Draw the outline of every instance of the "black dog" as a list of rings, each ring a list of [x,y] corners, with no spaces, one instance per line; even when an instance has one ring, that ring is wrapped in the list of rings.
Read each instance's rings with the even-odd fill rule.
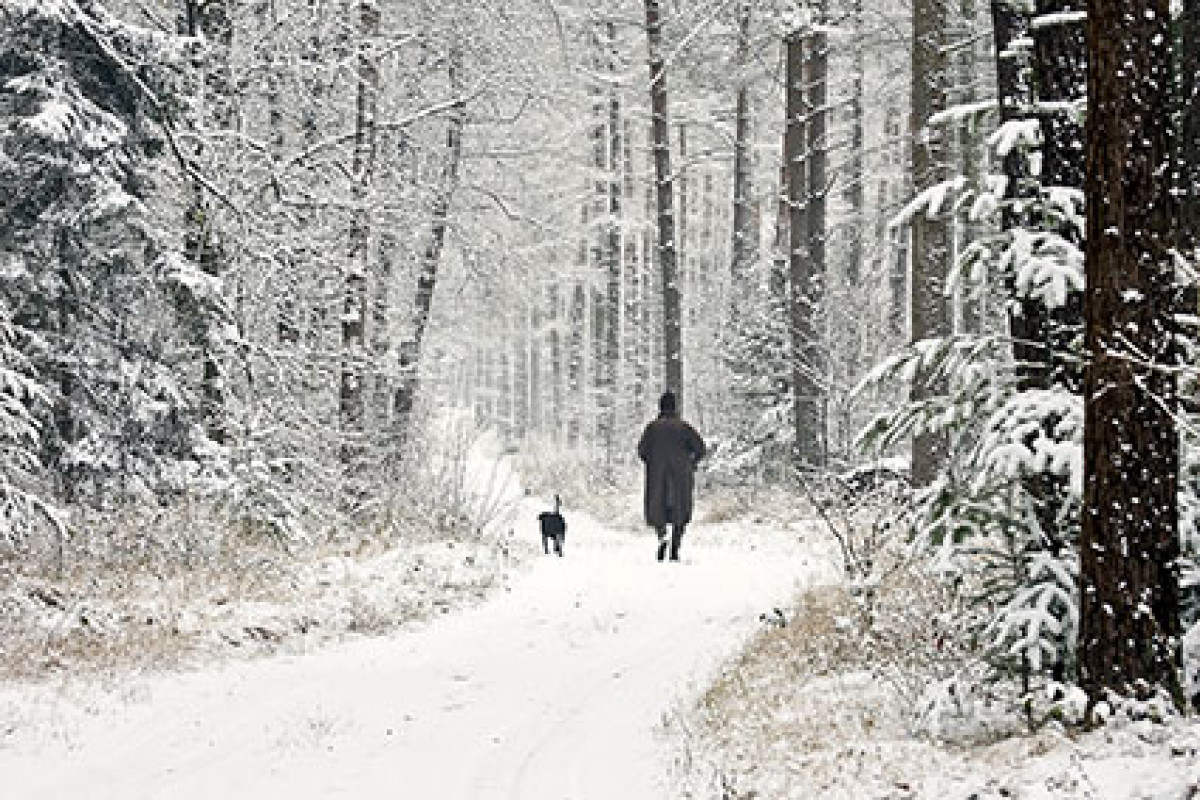
[[[562,557],[566,528],[566,522],[560,511],[560,498],[555,494],[555,508],[553,512],[542,512],[538,517],[540,524],[544,554],[550,554],[549,545],[553,542],[554,551],[558,556]]]

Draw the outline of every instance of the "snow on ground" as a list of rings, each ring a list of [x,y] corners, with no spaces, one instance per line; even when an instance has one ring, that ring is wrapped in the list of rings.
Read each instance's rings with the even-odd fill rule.
[[[331,798],[340,797],[599,799],[671,798],[660,733],[666,715],[685,698],[701,693],[718,665],[761,625],[759,615],[793,596],[798,585],[830,577],[830,562],[813,556],[794,530],[754,525],[695,525],[688,535],[683,564],[656,564],[652,534],[619,528],[568,511],[566,558],[541,557],[505,591],[476,606],[387,637],[350,642],[313,653],[228,663],[187,674],[132,678],[104,693],[77,686],[56,692],[14,686],[0,693],[0,718],[18,721],[0,729],[0,798],[27,800],[58,798]],[[535,503],[528,498],[513,505],[513,523],[536,540]]]
[[[866,637],[853,621],[853,603],[846,591],[814,584],[783,612],[787,627],[765,627],[720,673],[697,701],[685,701],[668,719],[673,745],[674,797],[733,800],[789,798],[878,799],[949,798],[956,800],[1182,800],[1200,796],[1200,724],[1193,718],[1158,723],[1115,719],[1102,729],[1082,734],[1051,721],[1031,735],[1013,706],[986,693],[972,694],[934,719],[921,712],[921,691],[930,686],[919,627],[893,651],[886,643]]]

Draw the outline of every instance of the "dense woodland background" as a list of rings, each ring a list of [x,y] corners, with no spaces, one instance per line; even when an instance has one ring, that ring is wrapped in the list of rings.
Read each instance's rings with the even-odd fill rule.
[[[714,449],[705,480],[738,491],[780,486],[811,499],[840,542],[848,579],[870,590],[903,552],[959,597],[958,642],[1027,693],[1049,682],[1080,683],[1096,703],[1111,689],[1146,703],[1196,692],[1179,659],[1196,608],[1195,259],[1200,218],[1200,115],[1195,104],[1200,8],[1157,0],[893,0],[434,3],[375,0],[1,0],[0,36],[0,557],[10,570],[51,574],[155,561],[203,562],[249,539],[299,553],[316,541],[402,535],[414,526],[471,527],[460,500],[464,432],[489,427],[526,456],[533,485],[584,506],[589,492],[636,483],[633,442],[668,386]],[[830,512],[891,477],[887,520],[839,522]]]

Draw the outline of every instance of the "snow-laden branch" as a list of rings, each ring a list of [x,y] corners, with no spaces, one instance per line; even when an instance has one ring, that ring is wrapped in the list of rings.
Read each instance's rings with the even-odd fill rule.
[[[375,127],[381,130],[393,131],[406,129],[423,120],[446,113],[462,106],[479,94],[482,89],[447,99],[419,110],[398,120],[376,122]],[[357,133],[353,131],[348,131],[316,143],[293,155],[281,164],[285,170],[301,163],[328,149],[353,142]]]
[[[939,127],[950,124],[960,124],[965,121],[974,120],[980,116],[998,110],[999,104],[995,97],[974,102],[958,104],[930,116],[927,125],[934,127]]]
[[[1042,14],[1033,17],[1029,24],[1031,30],[1043,30],[1059,26],[1083,24],[1087,18],[1087,12],[1083,10],[1065,11]]]
[[[1038,119],[1025,118],[1005,121],[988,137],[987,144],[993,148],[999,158],[1003,158],[1010,154],[1015,148],[1022,147],[1031,149],[1041,144],[1041,128]]]
[[[897,228],[910,224],[915,216],[923,212],[928,219],[934,219],[942,213],[949,196],[961,193],[967,187],[967,180],[965,176],[959,175],[949,180],[940,182],[920,192],[899,212],[888,223],[888,228]]]
[[[54,9],[68,15],[69,20],[77,24],[81,29],[125,76],[144,97],[154,110],[172,153],[183,171],[193,180],[234,212],[239,218],[243,212],[231,199],[208,180],[183,153],[178,143],[170,118],[157,94],[141,79],[134,68],[130,66],[112,44],[105,33],[96,29],[89,15],[85,13],[71,0],[54,0]]]

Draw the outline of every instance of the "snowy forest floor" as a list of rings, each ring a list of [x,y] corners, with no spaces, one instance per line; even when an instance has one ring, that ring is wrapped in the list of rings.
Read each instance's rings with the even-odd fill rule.
[[[287,545],[219,530],[202,513],[164,517],[145,510],[97,530],[81,526],[61,569],[47,563],[50,559],[0,560],[0,680],[51,682],[88,676],[93,682],[122,682],[129,672],[182,669],[226,659],[301,652],[357,635],[380,635],[478,601],[505,584],[536,551],[530,538],[514,539],[511,525],[523,498],[509,458],[499,458],[490,437],[483,438],[463,466],[472,495],[461,518],[438,524],[427,519],[392,520],[377,532]],[[0,745],[6,732],[0,715]]]
[[[805,528],[716,523],[697,526],[686,548],[684,564],[660,564],[653,561],[654,539],[642,528],[568,511],[567,557],[540,556],[485,601],[384,636],[347,642],[309,652],[221,663],[183,673],[128,676],[104,691],[86,682],[16,684],[0,691],[0,776],[0,798],[420,797],[455,798],[659,798],[673,796],[662,738],[664,715],[675,705],[700,694],[720,663],[734,655],[759,626],[758,616],[827,572],[829,563],[807,553]],[[524,500],[528,538],[535,541],[534,500]]]
[[[144,577],[129,585],[91,585],[88,590],[22,578],[0,592],[4,673],[0,681],[0,799],[358,797],[566,800],[857,798],[1190,798],[1200,791],[1200,727],[1193,721],[1123,723],[1084,735],[1050,724],[1029,735],[1004,701],[964,697],[964,711],[922,708],[921,697],[943,665],[933,625],[939,599],[905,578],[878,588],[869,613],[841,579],[834,542],[798,501],[706,487],[679,566],[653,562],[653,538],[640,526],[636,493],[589,498],[592,516],[568,504],[566,558],[541,555],[534,516],[546,503],[523,495],[513,478],[475,477],[503,494],[505,512],[481,535],[377,544],[362,553],[332,550],[244,585],[223,574]]]
[[[741,651],[726,662],[701,695],[677,706],[663,724],[673,748],[674,798],[734,800],[796,798],[997,800],[1001,798],[1078,800],[1179,800],[1200,798],[1200,719],[1168,717],[1165,722],[1115,716],[1101,729],[1088,732],[1059,720],[1080,712],[1084,698],[1070,689],[1065,702],[1040,701],[1034,712],[1040,723],[1032,731],[1012,685],[987,683],[983,666],[953,647],[945,630],[946,598],[935,582],[901,568],[874,586],[868,598],[841,580],[808,584],[784,607],[774,611]]]

